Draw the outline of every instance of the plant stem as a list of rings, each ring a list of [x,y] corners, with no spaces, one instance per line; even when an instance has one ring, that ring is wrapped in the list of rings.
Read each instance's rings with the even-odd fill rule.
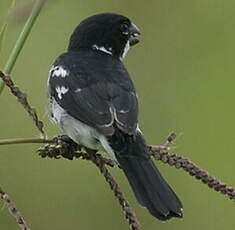
[[[35,4],[30,15],[23,28],[20,35],[19,36],[11,53],[3,70],[3,72],[7,75],[9,75],[11,72],[22,49],[28,36],[29,36],[31,30],[43,6],[46,1],[47,0],[36,0]],[[4,88],[4,83],[1,78],[0,81],[0,94],[1,94]]]
[[[0,52],[1,52],[3,44],[4,37],[7,27],[7,23],[5,23],[2,27],[0,33]]]
[[[30,230],[30,229],[27,224],[24,218],[17,208],[15,204],[8,194],[3,191],[1,187],[0,188],[0,198],[1,198],[8,209],[10,214],[14,217],[18,225],[21,230]]]
[[[54,143],[54,141],[52,140],[47,139],[35,138],[19,138],[15,139],[6,139],[0,140],[0,145],[4,145],[17,144],[34,143]]]

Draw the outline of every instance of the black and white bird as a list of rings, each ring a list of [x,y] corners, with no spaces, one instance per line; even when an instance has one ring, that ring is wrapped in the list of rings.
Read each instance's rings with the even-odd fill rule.
[[[161,220],[167,220],[173,217],[182,217],[182,204],[174,192],[163,178],[151,159],[146,143],[138,125],[138,100],[133,83],[122,61],[130,48],[138,42],[139,29],[127,18],[118,14],[108,13],[102,13],[87,18],[79,24],[72,34],[69,42],[68,51],[58,57],[54,63],[49,73],[48,88],[49,86],[49,111],[52,119],[73,141],[88,148],[97,150],[102,149],[112,156],[120,165],[123,170],[138,201],[141,205],[147,208],[152,215]]]

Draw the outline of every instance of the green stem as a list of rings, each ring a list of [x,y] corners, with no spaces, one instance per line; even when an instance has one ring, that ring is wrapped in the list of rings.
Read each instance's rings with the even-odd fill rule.
[[[18,138],[16,139],[6,139],[0,140],[0,145],[4,145],[17,144],[35,143],[54,143],[54,141],[52,140],[37,138]]]
[[[32,28],[46,0],[36,0],[35,4],[30,15],[23,28],[20,35],[15,44],[14,48],[13,48],[11,53],[3,70],[3,71],[6,75],[10,75],[12,70],[21,51],[24,45],[26,40],[29,35]],[[0,94],[1,94],[4,88],[4,83],[1,78],[0,81]]]
[[[7,27],[7,23],[5,23],[2,27],[0,33],[0,52],[1,52],[3,44],[4,37]]]

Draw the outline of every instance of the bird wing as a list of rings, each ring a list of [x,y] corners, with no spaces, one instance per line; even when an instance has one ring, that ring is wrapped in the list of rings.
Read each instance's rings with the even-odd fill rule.
[[[133,134],[136,132],[138,111],[138,104],[136,94],[133,87],[126,87],[126,83],[119,79],[119,82],[108,79],[110,81],[93,79],[91,74],[88,75],[80,71],[79,73],[72,70],[65,70],[69,66],[63,67],[59,65],[60,71],[51,71],[49,80],[50,94],[65,111],[73,117],[99,130],[104,135],[109,136],[114,133],[114,127],[116,126],[124,132],[129,134]],[[59,67],[58,66],[54,66],[54,70]],[[106,75],[108,73],[102,73]],[[122,70],[121,74],[123,74]]]

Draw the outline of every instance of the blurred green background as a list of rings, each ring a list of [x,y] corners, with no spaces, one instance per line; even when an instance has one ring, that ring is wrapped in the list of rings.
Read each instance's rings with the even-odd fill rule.
[[[128,54],[125,63],[135,83],[140,101],[140,120],[141,126],[149,143],[162,144],[169,132],[174,131],[179,134],[174,151],[184,155],[230,185],[235,186],[234,171],[235,152],[234,148],[235,110],[234,101],[235,71],[234,67],[235,53],[235,2],[231,0],[224,1],[216,0],[180,0],[176,1],[166,0],[137,1],[115,0],[72,0],[68,1],[52,0],[44,8],[19,58],[12,74],[15,81],[29,96],[31,104],[35,106],[43,119],[50,138],[61,132],[49,122],[46,113],[47,107],[46,86],[48,71],[54,59],[66,49],[69,36],[76,25],[85,17],[100,12],[116,12],[130,17],[142,30],[141,43]],[[0,185],[9,193],[26,219],[32,230],[47,230],[51,229],[64,230],[80,229],[84,230],[129,229],[117,202],[95,166],[88,162],[77,160],[73,161],[42,159],[34,152],[40,146],[36,144],[0,146]],[[232,229],[235,225],[235,205],[223,196],[211,190],[182,171],[157,162],[159,168],[182,200],[184,207],[184,216],[182,220],[175,219],[165,223],[159,222],[137,204],[124,176],[120,170],[112,169],[113,173],[122,187],[128,199],[135,209],[144,229],[149,230],[157,229],[166,230],[174,229],[189,230],[205,229],[209,230]],[[0,128],[0,138],[38,137],[38,133],[28,116],[6,88],[0,98],[1,111]],[[9,25],[0,59],[2,69],[23,25],[21,22]],[[18,230],[18,226],[5,208],[0,211],[0,229]],[[11,0],[0,0],[0,21],[3,25]],[[16,5],[28,4],[27,0],[17,0]]]

